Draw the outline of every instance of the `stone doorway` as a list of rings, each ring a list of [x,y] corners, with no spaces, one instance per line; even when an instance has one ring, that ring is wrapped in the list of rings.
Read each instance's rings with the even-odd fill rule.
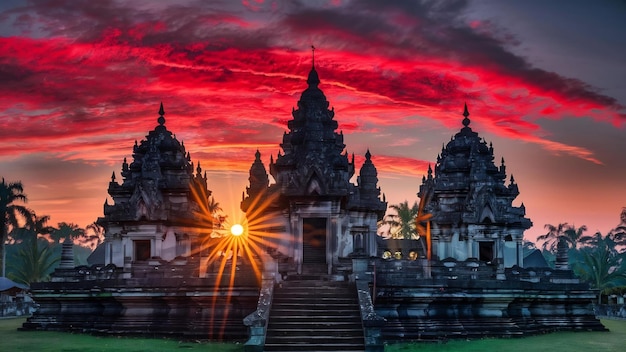
[[[151,241],[149,240],[135,240],[134,243],[134,260],[137,261],[146,261],[150,259],[151,253]]]
[[[488,262],[492,262],[494,258],[494,242],[479,242],[479,260],[481,261]]]
[[[327,218],[303,218],[303,264],[326,264],[326,258]]]

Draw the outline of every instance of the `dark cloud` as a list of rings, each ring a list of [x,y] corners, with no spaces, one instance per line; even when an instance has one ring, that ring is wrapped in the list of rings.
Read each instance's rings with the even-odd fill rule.
[[[21,123],[15,129],[0,131],[0,146],[22,145],[24,153],[50,148],[32,141],[50,141],[63,156],[85,159],[119,157],[119,152],[103,144],[113,134],[126,137],[135,134],[139,126],[152,128],[155,106],[162,100],[175,118],[168,117],[168,126],[197,145],[214,146],[220,143],[241,145],[241,135],[252,145],[275,143],[274,132],[283,130],[302,89],[310,61],[309,45],[313,43],[319,46],[318,71],[331,105],[336,106],[341,127],[347,133],[370,126],[402,126],[414,115],[427,116],[449,125],[448,110],[458,111],[464,101],[470,102],[474,118],[493,133],[537,143],[550,150],[562,150],[573,155],[582,155],[577,148],[544,140],[532,117],[592,116],[606,121],[619,120],[624,108],[614,98],[604,95],[584,82],[535,68],[525,59],[509,51],[516,39],[492,23],[470,24],[466,19],[467,1],[347,1],[337,5],[330,2],[249,3],[248,7],[236,2],[189,2],[175,5],[148,2],[35,0],[8,10],[2,15],[29,34],[0,37],[0,103],[2,120]],[[95,143],[83,143],[87,137]]]

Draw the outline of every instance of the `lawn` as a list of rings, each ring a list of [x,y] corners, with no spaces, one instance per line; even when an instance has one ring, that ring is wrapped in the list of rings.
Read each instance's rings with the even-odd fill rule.
[[[240,352],[244,347],[240,344],[228,344],[182,341],[171,339],[163,339],[91,336],[92,335],[55,332],[27,331],[17,331],[18,327],[24,322],[25,318],[0,319],[0,351],[82,352],[87,351],[118,352],[193,351]],[[622,351],[626,342],[626,321],[602,320],[603,323],[611,332],[561,332],[523,338],[501,339],[486,339],[470,341],[450,341],[446,343],[411,343],[390,345],[385,348],[385,352],[404,352],[417,351],[421,352],[464,351],[500,351],[515,352],[544,351],[553,352],[557,351],[582,352]]]
[[[602,320],[603,323],[611,332],[559,332],[522,338],[500,339],[492,338],[470,341],[450,341],[446,343],[414,343],[398,344],[386,346],[385,352],[409,352],[414,351],[425,352],[464,351],[462,352],[481,351],[534,352],[542,351],[553,352],[559,351],[578,352],[624,351],[626,342],[626,321]]]
[[[229,344],[194,342],[165,339],[91,336],[93,335],[57,332],[37,331],[17,331],[26,318],[6,318],[0,320],[0,351],[51,352],[83,352],[87,351],[94,352],[145,352],[178,351],[197,351],[228,352],[243,351],[243,346],[239,344]]]

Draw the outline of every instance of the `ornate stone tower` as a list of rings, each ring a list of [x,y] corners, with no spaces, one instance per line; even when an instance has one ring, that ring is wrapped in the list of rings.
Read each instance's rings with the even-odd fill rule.
[[[166,262],[178,257],[188,257],[196,250],[200,237],[201,228],[212,228],[210,217],[198,217],[199,209],[206,209],[207,197],[211,194],[207,187],[207,180],[198,162],[195,176],[193,163],[183,144],[179,142],[165,126],[164,110],[162,103],[159,110],[158,125],[138,145],[136,141],[133,150],[133,160],[130,166],[124,158],[121,173],[123,180],[119,185],[114,172],[108,190],[114,204],[108,204],[108,199],[104,206],[104,217],[98,219],[98,223],[106,229],[105,248],[105,264],[114,264],[129,273],[134,265],[144,264],[149,261]],[[205,219],[203,224],[199,224],[198,219]]]
[[[505,185],[506,171],[503,158],[500,168],[495,166],[494,161],[493,147],[478,136],[470,127],[469,113],[465,104],[463,127],[442,150],[437,159],[434,178],[430,166],[427,177],[423,178],[418,196],[426,201],[425,211],[432,214],[432,254],[440,259],[451,257],[460,260],[476,258],[481,261],[497,264],[500,269],[517,265],[522,266],[522,244],[523,232],[532,226],[531,221],[525,217],[525,209],[523,204],[519,207],[513,207],[512,202],[519,194],[518,186],[511,175],[509,185]]]
[[[307,86],[298,102],[298,108],[292,111],[293,119],[288,122],[289,132],[284,133],[281,145],[284,154],[279,153],[275,161],[270,158],[269,171],[276,182],[270,185],[266,169],[258,152],[250,170],[249,185],[241,203],[241,209],[249,215],[255,212],[254,207],[264,203],[263,216],[272,218],[271,223],[281,225],[270,228],[273,246],[293,260],[300,273],[303,268],[326,265],[330,271],[341,258],[359,254],[366,255],[375,255],[376,222],[382,218],[386,208],[386,202],[380,199],[377,174],[368,150],[356,186],[349,181],[355,173],[354,154],[349,160],[341,132],[337,134],[338,123],[334,119],[334,109],[329,109],[329,103],[319,87],[320,81],[314,65],[307,78]]]

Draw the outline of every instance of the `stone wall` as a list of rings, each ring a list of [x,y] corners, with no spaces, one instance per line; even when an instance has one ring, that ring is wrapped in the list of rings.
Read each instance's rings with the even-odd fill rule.
[[[126,335],[169,336],[192,339],[233,340],[245,340],[248,336],[248,329],[243,323],[243,319],[256,309],[259,292],[259,285],[255,276],[238,273],[233,286],[229,288],[230,277],[225,274],[216,286],[216,277],[202,278],[163,278],[115,279],[68,282],[52,282],[32,285],[32,294],[40,309],[22,325],[24,330],[40,330],[69,331]]]
[[[412,340],[438,340],[452,338],[478,338],[486,336],[511,337],[562,330],[584,331],[605,329],[595,316],[592,303],[596,293],[574,278],[572,272],[547,269],[535,270],[516,267],[507,270],[504,277],[497,276],[497,266],[473,260],[463,261],[447,260],[433,263],[427,268],[419,261],[378,260],[376,264],[376,279],[372,281],[372,297],[377,315],[383,317],[386,321],[382,330],[382,339],[388,342]]]

